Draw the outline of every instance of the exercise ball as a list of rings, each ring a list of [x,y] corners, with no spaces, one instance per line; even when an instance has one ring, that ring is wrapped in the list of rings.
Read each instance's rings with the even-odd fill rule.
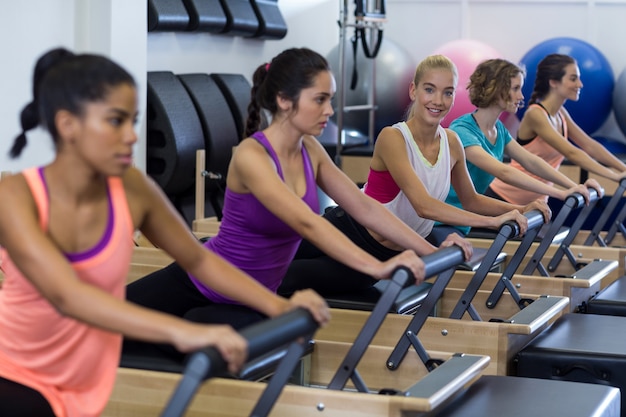
[[[609,152],[615,155],[626,155],[626,144],[614,138],[601,136],[594,136],[593,138],[598,142],[604,146]]]
[[[616,121],[620,129],[625,136],[626,134],[626,67],[620,74],[615,83],[613,92],[612,101],[613,110]]]
[[[521,59],[520,63],[525,66],[527,73],[522,91],[527,102],[529,101],[533,90],[537,66],[542,59],[549,54],[556,53],[568,55],[575,59],[579,68],[583,87],[578,101],[566,101],[565,106],[575,122],[587,133],[591,135],[601,127],[610,114],[612,106],[612,96],[614,85],[614,73],[607,59],[596,47],[582,40],[566,37],[560,37],[543,41],[529,50]],[[518,110],[518,118],[522,118],[525,108]]]
[[[435,50],[432,54],[440,54],[446,56],[454,62],[457,68],[458,74],[458,82],[455,95],[454,105],[442,122],[442,126],[447,127],[453,120],[462,115],[474,111],[476,107],[471,104],[467,87],[470,76],[476,68],[478,64],[488,59],[501,57],[500,53],[489,45],[475,40],[467,39],[461,39],[446,43]]]
[[[415,62],[408,52],[390,39],[383,38],[379,51],[375,58],[367,58],[359,42],[356,57],[356,72],[357,80],[354,90],[351,86],[353,75],[354,63],[353,46],[348,38],[345,43],[345,100],[345,106],[364,105],[368,103],[368,96],[374,80],[374,102],[376,106],[374,125],[374,140],[383,127],[393,124],[404,119],[405,113],[410,103],[409,92],[409,85],[413,78],[415,67]],[[344,112],[343,125],[344,130],[360,132],[367,138],[369,131],[369,111],[364,110]],[[337,44],[327,55],[327,59],[336,79],[338,93],[342,87],[342,80],[339,71],[339,47]],[[337,108],[332,120],[337,121],[337,113],[342,110]],[[372,77],[372,60],[374,60],[375,77]]]

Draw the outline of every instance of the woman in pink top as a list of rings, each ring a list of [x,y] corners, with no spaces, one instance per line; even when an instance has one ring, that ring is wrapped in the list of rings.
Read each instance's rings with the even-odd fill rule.
[[[100,415],[112,389],[119,360],[122,335],[147,341],[171,344],[183,353],[212,345],[218,348],[233,372],[240,367],[246,357],[246,342],[229,326],[196,324],[124,301],[125,284],[133,248],[133,231],[138,228],[153,242],[166,251],[205,285],[272,317],[298,306],[305,306],[322,325],[330,318],[325,301],[311,291],[304,291],[287,300],[276,295],[201,245],[193,236],[156,185],[132,165],[132,151],[137,139],[134,126],[137,115],[137,90],[131,75],[107,58],[95,55],[76,55],[64,49],[54,49],[38,59],[34,75],[33,101],[22,110],[21,121],[24,133],[41,124],[51,133],[57,154],[50,164],[11,176],[0,183],[0,255],[5,278],[0,294],[0,413],[3,417],[20,416],[94,417]],[[23,132],[15,141],[10,155],[17,157],[27,143]]]
[[[553,168],[558,169],[564,159],[590,172],[617,182],[626,176],[626,165],[595,140],[585,133],[573,120],[563,105],[568,100],[577,101],[583,85],[577,63],[571,56],[560,54],[549,54],[538,64],[533,92],[529,101],[530,105],[520,123],[517,134],[517,141],[528,150],[546,160]],[[538,198],[545,198],[543,194],[519,189],[496,178],[491,184],[487,193],[515,204],[523,204]],[[518,162],[512,161],[511,166],[530,175]],[[540,181],[547,182],[544,178],[534,177]]]

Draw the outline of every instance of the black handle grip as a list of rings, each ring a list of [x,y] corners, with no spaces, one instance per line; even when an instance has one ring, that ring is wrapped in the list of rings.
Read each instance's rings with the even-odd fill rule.
[[[268,352],[286,345],[300,337],[309,336],[315,332],[319,326],[309,311],[302,308],[298,308],[277,317],[260,322],[242,329],[240,333],[248,342],[248,356],[247,361],[251,361]],[[215,347],[207,347],[191,354],[188,362],[197,362],[206,364],[203,379],[213,377],[224,373],[228,366]]]
[[[457,245],[453,245],[436,251],[431,254],[422,256],[421,258],[425,264],[425,279],[439,274],[444,271],[457,266],[465,260],[464,257],[463,249]]]
[[[592,189],[594,188],[589,188],[590,196],[590,202],[593,202],[599,199],[600,197],[597,191],[598,190]]]
[[[464,261],[464,255],[463,250],[458,246],[454,245],[450,247],[440,249],[430,254],[421,257],[425,265],[425,278],[430,278],[458,265]],[[405,288],[415,284],[415,277],[408,268],[402,266],[395,269],[389,279],[401,287]],[[382,291],[388,286],[384,285],[378,288]],[[380,281],[377,286],[381,284],[386,281]]]
[[[523,214],[527,219],[527,223],[528,225],[527,230],[533,230],[538,227],[541,227],[544,223],[544,218],[542,212],[538,210],[532,210]],[[520,228],[517,222],[513,221],[507,221],[500,226],[499,233],[505,235],[508,239],[518,236],[520,233]]]
[[[585,205],[585,200],[582,194],[576,192],[569,195],[566,200],[569,199],[575,201],[572,205],[573,208],[577,208],[581,207]],[[590,194],[589,199],[590,203],[593,203],[600,198],[598,191],[592,188],[588,188]]]
[[[545,220],[542,212],[538,210],[532,210],[528,212],[523,215],[527,218],[528,226],[528,230],[534,230],[534,229],[542,226],[545,222]]]

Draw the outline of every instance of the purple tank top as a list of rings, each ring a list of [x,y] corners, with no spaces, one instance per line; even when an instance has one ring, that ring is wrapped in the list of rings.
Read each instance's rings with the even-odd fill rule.
[[[227,188],[225,194],[222,220],[218,234],[205,243],[205,246],[251,276],[272,291],[276,292],[301,241],[301,237],[285,223],[269,211],[250,193],[242,194],[236,193]],[[302,145],[302,154],[306,184],[306,191],[302,199],[316,214],[320,211],[314,171],[306,149]],[[251,136],[264,146],[276,165],[278,175],[284,180],[283,172],[276,153],[263,133],[257,132]],[[220,303],[234,303],[236,302],[206,287],[195,278],[190,276],[197,288],[210,300]]]

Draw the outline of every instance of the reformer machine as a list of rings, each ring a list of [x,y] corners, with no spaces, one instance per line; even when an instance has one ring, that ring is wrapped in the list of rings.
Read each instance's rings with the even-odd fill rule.
[[[600,215],[591,230],[581,230],[574,240],[575,244],[591,245],[596,244],[601,247],[606,247],[613,246],[622,247],[626,246],[626,226],[623,224],[626,219],[626,206],[622,206],[619,212],[615,213],[626,190],[626,179],[622,179]],[[608,223],[612,215],[615,215],[610,224]],[[606,232],[602,231],[609,226]]]
[[[492,259],[500,255],[502,245],[519,232],[516,224],[512,223],[503,226],[500,235],[482,260],[485,266],[472,272],[454,271],[450,282],[434,292],[435,298],[431,298],[427,310],[436,305],[436,317],[431,317],[423,331],[433,332],[427,339],[432,342],[431,349],[447,351],[446,346],[462,346],[466,343],[474,344],[477,350],[494,358],[487,372],[497,374],[506,374],[507,362],[512,353],[555,317],[574,307],[567,308],[570,294],[576,300],[584,300],[596,291],[604,275],[599,272],[586,279],[582,279],[582,275],[570,278],[548,278],[537,276],[508,275],[508,270],[503,274],[489,272]],[[387,281],[381,281],[366,300],[358,297],[340,299],[349,310],[335,310],[333,324],[317,333],[326,340],[332,341],[351,342],[343,335],[355,336],[354,329],[362,326],[368,312],[352,310],[357,309],[371,311]],[[538,309],[542,303],[558,301],[553,310],[548,309],[545,315],[529,318],[530,310],[520,311],[521,305],[514,297],[505,297],[492,308],[487,308],[485,303],[495,285],[503,276],[509,276],[515,289],[521,287],[524,291],[519,297],[523,299],[537,299],[541,295],[553,295],[540,298],[541,303],[533,305],[533,309]],[[439,277],[434,284],[426,282],[419,286],[412,286],[402,291],[389,310],[400,313],[412,313],[423,303],[435,284],[445,282]],[[441,317],[449,317],[461,298],[460,294],[468,289],[472,292],[464,295],[463,300],[473,300],[466,304],[469,315],[481,316],[500,321],[506,326],[494,326],[490,323],[475,321],[452,322]],[[385,335],[382,344],[388,346],[407,325],[406,318],[389,316],[380,332]],[[152,257],[158,254],[158,249],[137,248],[144,252],[140,257],[134,257],[134,262],[140,262],[139,268],[149,267],[145,263],[153,262]],[[530,230],[527,239],[542,224],[543,218],[539,212],[529,213]],[[480,346],[483,339],[475,337],[479,333],[485,335],[488,347]],[[612,269],[612,263],[605,264],[607,270]],[[521,259],[521,250],[514,258]],[[392,330],[385,331],[387,326]],[[522,313],[521,317],[514,316]]]
[[[288,349],[268,383],[219,378],[214,378],[202,386],[191,406],[198,415],[266,415],[274,406],[276,415],[293,416],[317,416],[322,412],[338,415],[381,416],[400,416],[407,412],[416,413],[429,412],[444,403],[446,399],[478,377],[490,360],[485,356],[437,352],[432,355],[425,351],[405,362],[402,368],[392,371],[384,366],[383,357],[389,353],[389,348],[371,345],[372,340],[385,320],[391,305],[403,289],[413,284],[414,279],[406,269],[400,267],[394,274],[379,301],[354,338],[346,343],[316,340],[311,354],[310,387],[285,385],[293,368],[304,351],[302,347]],[[178,374],[125,368],[119,368],[117,384],[104,416],[131,416],[153,415],[164,406],[163,392],[173,390],[179,378]],[[449,274],[449,270],[462,261],[463,255],[459,247],[450,247],[424,257],[427,276]],[[179,393],[174,395],[172,408],[184,408],[195,388],[190,391],[184,377]],[[184,373],[193,373],[189,379],[194,385],[208,376],[205,371],[191,364]],[[393,395],[373,395],[374,392]],[[207,408],[202,412],[202,402]]]
[[[623,275],[611,282],[598,293],[583,303],[577,312],[586,314],[567,314],[557,319],[553,325],[548,328],[519,352],[514,359],[515,368],[514,373],[519,376],[552,380],[590,383],[626,389],[626,380],[621,368],[625,362],[624,349],[626,342],[622,330],[626,322],[626,279]],[[587,232],[580,232],[580,225],[587,219],[582,213],[572,226],[576,234],[567,237],[571,242],[584,240],[583,245],[588,246],[596,243],[602,248],[608,249],[607,244],[614,240],[618,232],[623,233],[623,223],[626,210],[622,208],[604,237],[601,232],[616,209],[626,188],[626,180],[622,180],[611,198],[591,230]],[[548,265],[549,270],[554,269],[565,256],[573,265],[575,259],[570,247],[561,246]],[[626,397],[621,397],[621,416],[626,416]]]
[[[477,297],[484,298],[488,287],[495,288],[485,301],[486,308],[493,310],[496,306],[506,288],[514,301],[506,310],[498,313],[513,314],[532,301],[527,295],[551,295],[575,297],[571,304],[571,310],[576,309],[595,294],[600,288],[600,281],[608,275],[616,266],[616,261],[594,261],[568,278],[564,277],[548,282],[544,279],[528,275],[531,271],[526,270],[524,276],[514,275],[526,255],[543,223],[543,217],[536,211],[526,214],[529,225],[528,233],[521,240],[502,273],[494,273],[490,267],[496,260],[507,242],[520,232],[514,222],[503,226],[496,235],[490,248],[480,258],[475,260],[474,266],[467,267],[473,272],[457,270],[442,296],[442,304],[436,315],[445,317],[460,318],[466,313],[475,320],[481,320],[480,315],[472,303]],[[396,304],[395,312],[402,314],[411,314],[416,311],[429,288],[419,286],[403,291]],[[329,298],[329,304],[333,307],[367,310],[371,309],[375,296],[365,292],[361,294]],[[548,228],[545,243],[558,231],[562,218],[568,214],[563,212]],[[535,264],[532,260],[537,259],[539,264],[547,246],[542,243],[533,256],[530,264]],[[385,282],[381,280],[370,293],[385,286]],[[523,298],[517,289],[523,287],[526,294]],[[493,317],[493,311],[486,311]],[[580,195],[572,198],[583,199]],[[511,283],[513,278],[517,284]]]
[[[400,316],[387,314],[393,299],[414,280],[407,271],[401,268],[396,271],[376,306],[353,343],[346,346],[347,352],[327,385],[312,387],[287,386],[288,375],[303,351],[304,340],[292,344],[269,383],[249,382],[218,378],[226,367],[216,351],[209,349],[192,355],[180,380],[166,373],[139,371],[144,373],[145,382],[137,379],[141,376],[129,370],[121,370],[110,408],[117,412],[104,414],[122,416],[126,415],[141,416],[160,409],[164,397],[174,392],[161,415],[165,417],[181,417],[187,410],[197,416],[268,416],[318,416],[325,413],[334,416],[433,416],[472,415],[480,407],[480,415],[504,417],[518,415],[519,410],[512,405],[523,405],[523,415],[540,415],[543,411],[554,417],[615,417],[619,408],[619,391],[615,388],[556,381],[541,381],[501,376],[478,376],[488,360],[485,356],[456,354],[445,360],[434,358],[421,348],[416,334],[406,335],[415,341],[414,345],[424,356],[420,355],[421,362],[430,370],[419,381],[405,390],[385,388],[374,394],[356,369],[360,365],[371,366],[371,358],[363,355],[368,351],[382,349],[370,343],[387,316]],[[279,326],[274,320],[255,326],[252,332],[246,329],[242,332],[250,342],[251,357],[264,350],[276,348],[293,339],[295,332],[286,337],[286,323],[290,329],[298,328],[301,335],[311,334],[311,319],[307,312],[297,311],[292,313],[303,325],[282,322]],[[424,258],[428,277],[441,271],[438,279],[446,280],[454,264],[463,260],[460,248],[450,247]],[[572,399],[571,403],[558,407],[554,401],[554,395],[561,395]],[[118,396],[135,401],[134,409],[119,402]],[[264,338],[263,350],[252,336]],[[488,406],[475,403],[491,396]],[[368,376],[375,380],[381,377],[380,373]],[[348,381],[352,382],[353,388],[347,388]],[[318,341],[321,346],[328,342]],[[136,405],[143,402],[141,409]]]
[[[559,212],[548,226],[542,239],[538,242],[530,242],[530,246],[526,248],[523,257],[515,259],[515,268],[521,267],[519,274],[526,276],[559,277],[566,280],[589,276],[593,268],[583,268],[587,265],[601,266],[596,260],[617,261],[617,267],[612,269],[602,278],[601,283],[602,288],[615,280],[622,274],[623,266],[618,249],[606,248],[595,248],[588,246],[572,245],[572,242],[580,228],[598,200],[598,195],[594,190],[590,190],[590,204],[585,206],[583,196],[577,193],[568,196]],[[552,243],[556,236],[561,233],[565,221],[573,215],[577,215],[567,234],[557,244]],[[503,250],[512,253],[517,251],[520,245],[518,241],[511,241],[504,245]],[[494,291],[499,294],[494,296],[489,302],[493,306],[497,300],[507,281],[503,280]],[[587,298],[587,294],[581,294],[572,300],[572,308],[576,308]],[[483,247],[490,245],[491,241],[480,239],[470,239],[473,245]],[[559,265],[554,259],[561,259],[563,254],[567,254],[570,263]],[[509,269],[504,277],[511,280],[516,269]],[[566,285],[580,285],[570,281],[564,281]],[[536,286],[526,286],[526,291],[533,290]],[[509,256],[508,261],[512,262],[514,258]],[[538,285],[545,285],[540,279]]]
[[[570,311],[580,310],[585,304],[600,288],[601,281],[618,267],[617,261],[596,259],[584,265],[578,265],[572,274],[552,276],[557,280],[568,280],[563,282],[569,290],[570,304]],[[574,208],[582,206],[584,202],[582,195],[575,193],[567,198],[563,207],[550,225],[543,239],[527,261],[526,265],[520,273],[524,276],[532,276],[535,271],[539,271],[541,277],[551,277],[548,271],[554,269],[543,265],[543,261],[554,237]],[[495,285],[493,290],[485,302],[488,308],[494,308],[506,289],[521,307],[526,301],[518,294],[518,287],[525,285],[519,282],[515,286],[512,280],[516,271],[525,258],[533,242],[533,236],[527,235],[520,243],[517,250]],[[582,209],[568,235],[563,241],[557,251],[565,249],[569,250],[570,236],[578,229],[597,200],[597,194],[592,191],[590,204]]]
[[[581,230],[583,225],[587,220],[594,209],[586,207],[571,228],[571,232],[555,252],[547,267],[548,271],[556,271],[565,256],[571,266],[578,267],[582,264],[574,252],[587,251],[587,248],[594,248],[597,255],[608,254],[613,257],[615,251],[619,264],[618,273],[615,279],[606,282],[603,288],[609,285],[616,279],[626,274],[625,264],[626,250],[624,236],[626,229],[624,222],[626,215],[626,206],[622,206],[619,213],[615,213],[619,206],[626,188],[626,179],[622,179],[618,185],[613,195],[603,209],[601,214],[593,225],[591,230]],[[607,232],[602,232],[608,225],[609,219],[615,215]]]
[[[614,215],[621,201],[626,190],[626,179],[622,179],[618,186],[601,214],[590,231],[579,231],[579,226],[576,234],[567,238],[573,242],[585,240],[581,243],[585,246],[599,245],[599,249],[611,250],[608,245],[614,242],[622,243],[626,229],[624,222],[626,215],[626,206],[623,206],[614,218],[607,232],[603,235],[602,231],[608,224],[609,218]],[[579,312],[605,315],[626,316],[626,279],[624,275],[624,259],[626,255],[626,247],[611,248],[620,252],[620,276],[602,286],[602,290],[596,294],[583,305]],[[549,270],[556,268],[564,257],[572,263],[576,260],[569,246],[562,246],[555,253],[548,266]],[[578,222],[581,224],[587,217]],[[592,210],[588,210],[587,216]],[[572,228],[579,225],[575,224]]]
[[[454,394],[447,395],[446,399],[426,413],[415,413],[415,415],[437,417],[450,417],[474,415],[489,417],[512,417],[522,415],[548,415],[554,417],[617,417],[620,413],[620,393],[618,388],[584,383],[501,376],[483,376]],[[193,358],[200,363],[196,366],[188,365],[181,381],[169,402],[163,417],[178,417],[183,415],[189,403],[191,396],[195,394],[203,380],[216,374],[213,369],[219,369],[221,357],[203,352]],[[282,382],[272,379],[255,404],[250,416],[264,417],[268,415],[284,386]],[[425,378],[418,384],[422,393],[432,392],[436,386],[431,379],[427,386]],[[326,404],[317,403],[315,407],[318,415],[327,411]],[[406,392],[387,391],[385,395],[406,397]],[[444,378],[448,378],[454,371],[451,366]],[[445,366],[450,366],[451,360],[439,368],[438,373]],[[411,397],[420,392],[414,387]],[[337,373],[335,378],[344,381]],[[330,384],[327,389],[333,389]],[[273,415],[283,415],[277,412]]]
[[[531,238],[542,224],[543,218],[539,212],[528,213],[530,228],[524,240],[523,250],[518,250],[522,242],[516,242],[516,251],[503,274],[490,272],[494,257],[500,256],[501,250],[520,232],[516,224],[512,223],[503,226],[482,261],[485,265],[482,269],[469,266],[474,272],[455,271],[449,283],[445,285],[437,298],[431,300],[427,311],[436,305],[435,316],[429,322],[436,323],[444,317],[449,317],[456,307],[456,317],[461,310],[476,319],[482,316],[500,321],[505,324],[516,324],[500,329],[483,322],[467,323],[452,323],[444,321],[433,327],[433,334],[428,340],[439,340],[430,349],[447,351],[448,340],[455,339],[456,347],[474,339],[479,331],[493,340],[488,348],[476,346],[477,350],[496,359],[490,364],[489,373],[506,374],[507,362],[511,353],[521,346],[514,339],[529,341],[533,334],[563,312],[571,311],[599,290],[599,284],[614,267],[614,262],[594,263],[595,267],[603,266],[593,271],[590,267],[570,278],[549,278],[514,274],[513,265],[523,258],[527,247],[536,247]],[[340,330],[336,333],[331,330],[336,327],[341,329],[345,326],[351,328],[360,328],[367,313],[345,310],[338,310],[327,334],[324,328],[321,333],[326,340],[348,342],[341,334],[354,335],[354,329]],[[430,281],[418,286],[412,286],[403,290],[391,307],[392,312],[411,314],[422,304],[434,285]],[[380,281],[365,299],[360,295],[333,300],[334,306],[341,302],[343,308],[371,311],[387,281]],[[519,310],[531,299],[536,299],[541,295],[549,295],[553,297],[541,297],[542,302],[559,300],[559,306],[545,316],[529,318],[530,309],[525,312]],[[495,285],[505,278],[509,283],[511,297],[507,296],[487,307],[486,303]],[[403,319],[388,317],[388,321],[393,330],[387,333],[383,330],[387,338],[383,345],[387,346],[407,324]],[[150,259],[158,249],[141,249],[146,253],[134,260],[142,263],[136,267],[149,267],[145,263],[154,262]],[[572,196],[570,200],[572,208],[583,204],[582,196]],[[511,336],[507,341],[509,331],[525,335]],[[559,222],[558,215],[553,226],[556,230]],[[563,307],[568,305],[567,300],[571,300],[568,310]],[[514,316],[523,312],[522,319]],[[482,341],[477,339],[475,343],[479,345]],[[540,303],[532,308],[539,309]],[[425,331],[432,328],[427,325]],[[440,277],[436,282],[443,282]],[[564,296],[566,301],[561,305]]]

